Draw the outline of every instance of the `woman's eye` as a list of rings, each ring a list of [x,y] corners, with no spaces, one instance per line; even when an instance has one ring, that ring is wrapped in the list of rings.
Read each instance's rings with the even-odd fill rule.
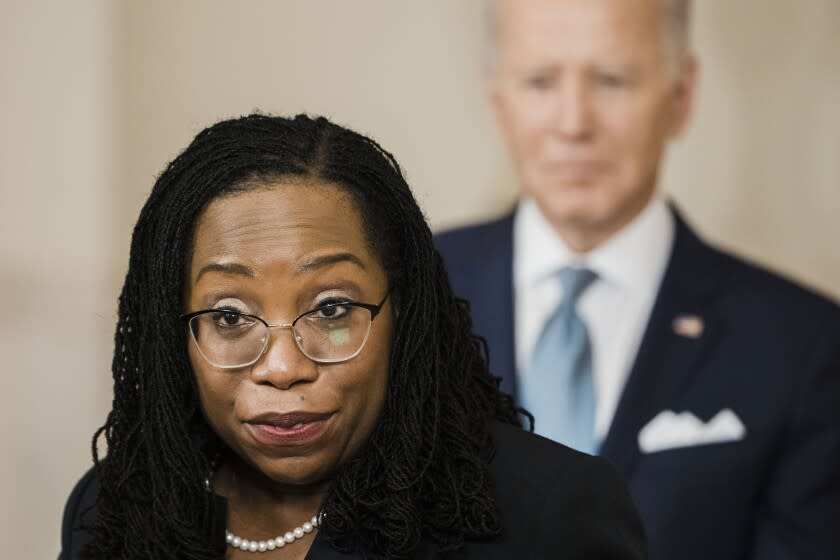
[[[218,326],[222,328],[229,328],[246,326],[252,324],[253,320],[243,316],[240,312],[229,310],[220,310],[212,314],[213,321]]]
[[[314,314],[317,318],[334,319],[340,318],[348,313],[350,306],[343,304],[329,304],[329,305],[318,308]]]
[[[333,320],[341,318],[345,316],[353,310],[352,301],[343,298],[331,297],[320,301],[310,315],[310,318],[317,319],[329,319]]]

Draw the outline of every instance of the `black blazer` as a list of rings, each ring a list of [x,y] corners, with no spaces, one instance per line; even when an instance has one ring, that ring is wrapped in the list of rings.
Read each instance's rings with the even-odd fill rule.
[[[431,542],[423,542],[412,558],[417,560],[450,559],[497,559],[640,560],[647,557],[643,529],[626,489],[614,470],[605,460],[586,455],[511,426],[493,423],[493,435],[496,451],[491,464],[491,475],[504,527],[502,536],[486,542],[469,542],[461,552],[446,555],[440,554]],[[58,560],[74,560],[81,558],[80,549],[88,536],[78,528],[81,514],[91,507],[84,519],[95,519],[98,484],[93,471],[89,471],[74,488],[65,508],[62,532],[62,552]],[[332,549],[317,535],[306,559],[325,560],[364,558],[364,554],[343,554]],[[225,518],[223,514],[216,522],[218,539],[224,539]]]
[[[771,273],[704,244],[674,210],[676,225],[674,247],[643,338],[600,454],[611,461],[625,479],[646,526],[651,560],[708,560],[840,560],[840,309],[836,304]],[[516,394],[514,343],[513,254],[513,213],[498,220],[442,233],[435,238],[456,294],[470,300],[475,332],[487,339],[491,371],[503,377],[503,389]],[[643,453],[639,446],[639,431],[664,410],[693,413],[702,423],[731,408],[747,429],[743,440]],[[702,321],[702,332],[688,337],[674,326],[680,316]]]

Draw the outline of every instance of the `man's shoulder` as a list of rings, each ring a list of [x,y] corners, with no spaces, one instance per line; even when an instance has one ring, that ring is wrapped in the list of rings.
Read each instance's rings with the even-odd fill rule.
[[[726,298],[729,303],[756,317],[772,317],[794,324],[798,321],[818,322],[823,319],[840,325],[840,305],[828,296],[820,293],[804,284],[766,266],[721,248],[705,244],[706,250],[710,252],[714,264],[725,277]]]
[[[494,219],[470,224],[444,230],[435,234],[435,244],[439,251],[446,257],[450,255],[470,254],[475,252],[478,248],[490,246],[511,238],[512,234],[513,214],[512,212]]]

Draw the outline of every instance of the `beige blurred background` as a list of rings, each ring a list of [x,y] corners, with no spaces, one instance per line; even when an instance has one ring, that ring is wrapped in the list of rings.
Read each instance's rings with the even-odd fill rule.
[[[90,437],[110,407],[110,358],[116,299],[126,264],[131,226],[158,172],[200,129],[218,119],[260,110],[279,113],[318,112],[375,137],[397,156],[435,229],[480,219],[509,207],[516,186],[484,99],[484,25],[481,0],[272,0],[240,2],[229,0],[0,0],[0,418],[0,558],[52,558],[58,550],[61,507],[73,484],[90,463]],[[701,92],[693,126],[671,155],[663,186],[707,237],[838,297],[840,288],[840,1],[828,0],[696,0],[695,37],[702,64]]]

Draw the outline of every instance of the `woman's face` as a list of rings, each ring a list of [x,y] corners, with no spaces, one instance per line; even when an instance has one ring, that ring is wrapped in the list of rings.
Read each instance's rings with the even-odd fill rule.
[[[328,303],[351,302],[378,304],[389,290],[386,275],[379,258],[373,254],[363,230],[360,215],[345,192],[332,184],[284,181],[213,200],[198,218],[188,279],[187,312],[216,309],[233,310],[259,316],[271,325],[289,324],[301,314]],[[389,297],[371,325],[368,339],[357,356],[339,363],[317,363],[302,353],[288,328],[268,329],[268,346],[258,360],[249,366],[225,369],[211,365],[198,349],[193,337],[188,338],[189,359],[196,377],[202,409],[212,429],[239,456],[276,483],[293,486],[315,484],[328,480],[339,466],[359,451],[376,426],[385,396],[393,326],[393,311]],[[240,316],[221,313],[212,314],[200,329],[219,329],[221,338],[249,327]],[[316,313],[315,322],[328,324],[347,309],[334,309]],[[333,342],[341,343],[348,337],[340,328],[331,334]]]

